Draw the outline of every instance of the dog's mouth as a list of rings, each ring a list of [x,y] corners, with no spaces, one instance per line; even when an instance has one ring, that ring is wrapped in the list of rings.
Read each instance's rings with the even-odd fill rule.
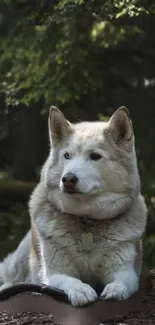
[[[67,188],[63,186],[64,187],[60,187],[60,188],[63,193],[67,193],[73,195],[87,195],[85,196],[96,195],[98,193],[103,192],[103,189],[99,191],[99,189],[95,186],[89,190],[90,191],[84,192],[79,190],[75,187],[69,187]]]
[[[66,193],[74,195],[75,194],[81,194],[83,193],[79,191],[74,188],[63,188],[63,192]]]

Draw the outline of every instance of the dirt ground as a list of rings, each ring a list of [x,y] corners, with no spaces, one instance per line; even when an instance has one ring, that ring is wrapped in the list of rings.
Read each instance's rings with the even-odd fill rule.
[[[116,325],[155,325],[155,270],[152,270],[148,279],[147,290],[147,292],[143,298],[143,300],[148,306],[149,307],[147,312],[134,312],[129,314],[125,316],[119,316],[114,319],[109,319],[105,321],[107,322],[103,322],[103,325],[111,324]]]
[[[124,316],[118,316],[114,318],[109,318],[105,320],[103,320],[102,325],[107,325],[111,324],[116,325],[155,325],[155,271],[151,271],[150,275],[148,279],[147,292],[143,298],[143,300],[148,307],[148,311],[143,312],[136,312],[128,314]],[[38,325],[59,325],[59,324],[55,322],[54,318],[51,314],[39,313],[34,313],[30,312],[22,313],[21,313],[4,312],[0,313],[0,324],[7,325],[33,325],[31,324]],[[102,324],[97,324],[100,325]]]

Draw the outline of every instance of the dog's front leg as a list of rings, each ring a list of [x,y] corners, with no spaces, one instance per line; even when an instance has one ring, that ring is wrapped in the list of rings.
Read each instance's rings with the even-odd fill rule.
[[[46,284],[61,290],[65,292],[69,299],[72,305],[77,306],[81,306],[92,302],[97,299],[97,295],[94,289],[89,285],[84,283],[80,280],[80,276],[77,268],[75,264],[74,265],[74,260],[65,249],[61,249],[59,246],[44,238],[42,238],[42,252],[41,256],[42,260],[42,271],[41,273],[43,277],[42,282]]]
[[[84,283],[80,280],[80,276],[77,268],[74,264],[73,258],[65,251],[58,248],[57,249],[57,245],[49,245],[45,240],[41,251],[43,252],[42,259],[43,273],[42,271],[43,277],[43,283],[64,291],[68,297],[72,305],[77,306],[82,306],[89,303],[93,302],[97,299],[97,295],[94,289],[89,285]]]
[[[40,242],[41,252],[40,257],[41,259],[39,264],[40,266],[39,274],[40,276],[40,282],[51,286],[61,290],[67,295],[72,305],[77,306],[82,306],[94,302],[97,298],[97,294],[93,288],[89,284],[83,283],[80,279],[80,275],[78,269],[74,263],[76,258],[75,259],[68,254],[67,250],[61,248],[57,243],[53,243],[53,238],[49,239],[45,238],[44,236],[40,237],[41,241]]]
[[[97,295],[93,288],[87,284],[84,283],[80,280],[71,276],[70,276],[66,274],[56,273],[52,275],[48,275],[45,279],[45,284],[50,285],[56,288],[64,291],[67,295],[72,305],[77,306],[82,306],[93,302],[97,299]]]
[[[130,267],[123,268],[112,274],[109,273],[109,274],[106,280],[105,278],[106,285],[101,295],[102,299],[115,299],[120,300],[129,298],[134,292],[138,290],[139,280],[139,278],[136,273],[133,267],[129,266]]]

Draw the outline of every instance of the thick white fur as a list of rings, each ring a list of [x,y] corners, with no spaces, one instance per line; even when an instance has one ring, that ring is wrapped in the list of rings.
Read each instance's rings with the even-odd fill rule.
[[[31,255],[30,270],[28,264],[31,242],[29,233],[19,246],[16,251],[4,260],[0,265],[0,278],[1,284],[6,285],[12,283],[27,281],[40,282],[51,285],[64,291],[68,296],[72,304],[77,306],[92,302],[97,299],[97,294],[94,288],[99,283],[103,289],[101,296],[105,299],[125,299],[138,289],[141,264],[141,256],[138,262],[138,270],[135,266],[138,258],[137,244],[140,240],[145,230],[147,212],[144,200],[140,193],[140,183],[137,166],[134,144],[134,136],[127,112],[123,109],[118,110],[113,116],[108,123],[98,122],[88,123],[88,122],[71,125],[55,107],[50,114],[49,125],[51,144],[50,154],[42,170],[40,181],[33,193],[29,204],[31,220],[35,229],[35,239],[39,252],[35,256]],[[79,179],[76,187],[77,193],[73,194],[64,193],[62,178],[67,172],[74,173]],[[81,237],[85,230],[93,234],[94,241],[92,250],[86,251],[82,248]],[[89,158],[92,151],[101,154],[102,158],[97,161],[93,161]],[[70,153],[70,159],[65,160],[64,155],[66,151]]]

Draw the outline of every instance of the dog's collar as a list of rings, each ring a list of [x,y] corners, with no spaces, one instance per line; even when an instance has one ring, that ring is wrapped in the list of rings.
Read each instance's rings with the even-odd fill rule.
[[[89,225],[90,227],[92,225],[93,226],[95,221],[97,220],[95,219],[93,219],[86,216],[82,216],[84,217],[77,217],[80,224],[86,232],[87,229]]]
[[[122,217],[123,215],[123,213],[121,213],[117,214],[117,215],[113,217],[108,219],[109,218],[105,219],[101,219],[91,218],[90,217],[85,215],[86,216],[76,216],[79,221],[81,225],[85,226],[88,225],[88,226],[90,225],[91,227],[91,224],[94,225],[94,223],[106,223],[104,222],[115,220]]]
[[[100,223],[106,221],[104,220],[99,220],[90,218],[86,216],[82,217],[78,217],[79,222],[83,229],[83,230],[81,234],[81,244],[84,251],[91,251],[93,249],[94,245],[94,240],[93,233],[90,228],[92,226],[94,226],[94,222],[97,223],[97,222]],[[117,215],[115,218],[115,219],[121,216],[122,215]]]

